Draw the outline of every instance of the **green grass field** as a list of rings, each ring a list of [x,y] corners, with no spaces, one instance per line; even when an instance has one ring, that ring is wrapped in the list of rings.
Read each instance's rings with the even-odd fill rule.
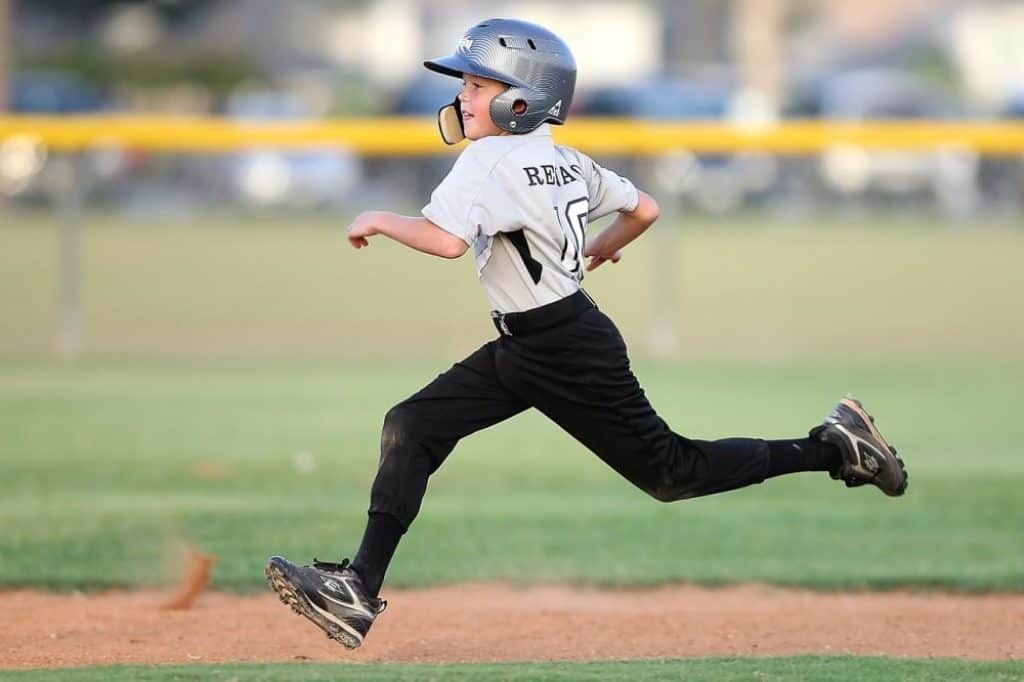
[[[889,680],[904,682],[920,682],[959,679],[1008,681],[1024,679],[1024,664],[1017,662],[993,662],[985,663],[948,660],[921,661],[858,657],[795,657],[767,659],[711,659],[679,661],[643,661],[581,664],[529,664],[436,666],[414,665],[242,665],[221,666],[99,667],[61,671],[59,679],[74,682],[89,682],[124,679],[152,682],[195,680],[239,680],[256,681],[285,679],[306,682],[317,682],[341,679],[371,682],[386,680],[411,679],[433,682],[476,680],[523,682],[538,680],[624,680],[640,682],[659,680],[719,680],[730,681],[766,680],[770,681],[797,680],[845,681],[853,679]],[[0,679],[33,681],[51,679],[53,671],[0,672]]]
[[[908,497],[894,502],[872,489],[849,491],[820,474],[806,474],[715,497],[662,506],[635,490],[539,415],[529,413],[465,441],[432,481],[423,513],[393,564],[392,585],[495,579],[644,584],[686,579],[708,582],[755,580],[833,587],[912,585],[978,589],[1024,589],[1024,509],[1019,494],[1024,472],[1019,453],[1024,424],[1014,416],[1024,384],[1024,364],[1001,360],[936,371],[930,363],[861,366],[808,363],[768,366],[740,362],[643,364],[638,368],[654,403],[681,431],[704,436],[801,434],[829,408],[840,387],[855,385],[879,414],[884,430],[906,455],[913,482]],[[376,461],[381,417],[390,404],[433,376],[429,364],[356,365],[346,362],[242,362],[85,360],[69,364],[25,359],[0,363],[0,416],[6,474],[0,486],[0,583],[76,587],[159,582],[160,555],[178,538],[222,556],[216,579],[223,588],[256,589],[262,585],[261,564],[271,552],[297,556],[351,553],[358,540]]]
[[[838,220],[826,226],[694,223],[668,251],[641,244],[619,265],[588,277],[589,289],[621,325],[637,356],[637,373],[658,410],[678,431],[698,437],[741,435],[787,437],[806,432],[846,389],[859,393],[908,462],[912,482],[906,498],[892,501],[873,489],[850,491],[820,475],[801,475],[710,498],[664,506],[644,497],[539,415],[529,413],[464,441],[432,481],[424,509],[393,563],[390,585],[415,586],[471,580],[562,581],[605,585],[753,581],[831,588],[935,587],[963,590],[1024,590],[1023,420],[1018,417],[1024,393],[1024,233],[989,224],[972,231],[902,223],[860,228]],[[318,217],[291,224],[225,218],[184,228],[130,224],[123,218],[91,214],[84,229],[84,357],[64,361],[48,355],[53,330],[55,233],[46,216],[0,215],[0,528],[0,585],[64,589],[162,584],[175,543],[184,540],[221,557],[214,580],[221,589],[262,590],[262,563],[271,552],[305,558],[349,555],[360,538],[384,411],[492,335],[471,263],[433,260],[381,243],[361,253],[347,251],[342,234]],[[674,360],[645,356],[655,252],[676,273],[671,308],[679,321],[683,350]],[[790,661],[686,662],[669,676],[796,678]],[[900,662],[900,679],[956,678],[968,664]],[[559,679],[561,667],[498,668],[495,677]],[[609,676],[658,676],[660,663],[595,666]],[[824,659],[847,680],[890,662]],[[189,668],[123,673],[137,679],[187,679]],[[995,666],[971,668],[969,674],[1003,679],[1021,669]],[[427,679],[455,679],[475,672],[452,667],[423,673]],[[111,671],[68,673],[67,679],[105,679]],[[587,669],[570,666],[564,677],[587,677]],[[307,680],[333,675],[310,666]]]
[[[677,318],[684,356],[769,360],[817,357],[1023,354],[1024,312],[1017,299],[1024,288],[1024,231],[1000,222],[954,227],[865,216],[860,218],[807,218],[782,222],[759,217],[658,223],[652,233],[627,250],[622,263],[597,270],[584,280],[588,289],[617,322],[636,351],[643,351],[652,316]],[[395,357],[462,357],[493,332],[471,258],[449,261],[421,255],[379,239],[362,252],[350,249],[344,237],[345,218],[269,216],[194,218],[147,222],[119,215],[88,214],[83,239],[83,324],[86,349],[92,353],[375,357],[385,364]],[[52,346],[55,311],[56,219],[51,213],[0,215],[0,352],[48,352]],[[655,275],[671,272],[668,282]]]

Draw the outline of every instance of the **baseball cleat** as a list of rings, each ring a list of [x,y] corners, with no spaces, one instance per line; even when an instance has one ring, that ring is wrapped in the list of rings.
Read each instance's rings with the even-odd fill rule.
[[[377,616],[385,609],[387,601],[369,596],[360,578],[346,558],[340,564],[314,561],[312,566],[297,566],[281,556],[273,556],[268,560],[265,572],[269,585],[278,595],[281,601],[317,625],[331,638],[351,649],[358,648]]]
[[[811,438],[836,445],[840,450],[842,461],[841,467],[829,473],[833,479],[843,479],[849,488],[872,483],[888,496],[902,496],[907,489],[908,479],[903,460],[897,456],[897,451],[885,441],[875,426],[873,417],[866,412],[859,400],[847,394],[829,414],[821,425],[814,427],[810,432]]]

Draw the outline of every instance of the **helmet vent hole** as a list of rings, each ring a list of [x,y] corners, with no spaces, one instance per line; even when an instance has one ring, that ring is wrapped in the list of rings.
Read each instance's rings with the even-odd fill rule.
[[[527,42],[530,48],[530,49],[535,50],[537,49],[535,44],[533,40],[531,39],[527,39]]]
[[[527,112],[528,107],[528,103],[522,99],[518,99],[513,102],[512,107],[512,112],[516,115],[522,115]]]
[[[531,49],[535,49],[532,40],[524,40],[523,38],[515,36],[500,36],[498,39],[499,44],[503,47],[510,49],[527,49],[528,47]]]

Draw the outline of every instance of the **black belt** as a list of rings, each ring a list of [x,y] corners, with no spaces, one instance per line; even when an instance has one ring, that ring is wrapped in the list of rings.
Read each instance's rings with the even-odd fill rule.
[[[519,336],[534,333],[560,324],[576,318],[586,310],[597,306],[593,300],[581,289],[575,293],[552,303],[522,312],[502,313],[495,311],[491,312],[492,321],[499,333],[505,336]]]

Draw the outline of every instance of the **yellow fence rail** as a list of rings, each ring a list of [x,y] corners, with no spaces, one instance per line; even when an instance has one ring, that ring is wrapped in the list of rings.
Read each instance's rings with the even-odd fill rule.
[[[174,153],[214,153],[266,147],[290,149],[335,147],[373,156],[418,156],[450,152],[461,147],[447,148],[439,139],[435,120],[427,118],[366,118],[285,122],[251,122],[209,117],[164,117],[101,115],[93,116],[0,116],[0,142],[13,137],[29,136],[56,152],[76,152],[111,144],[147,151]],[[795,155],[817,152],[844,143],[874,149],[920,150],[950,147],[967,148],[986,155],[1024,154],[1024,122],[983,122],[891,121],[855,122],[790,121],[769,126],[739,126],[726,123],[650,121],[607,119],[574,119],[567,127],[555,127],[556,141],[596,154],[625,154],[654,155],[683,149],[699,153],[721,153],[752,150]]]

